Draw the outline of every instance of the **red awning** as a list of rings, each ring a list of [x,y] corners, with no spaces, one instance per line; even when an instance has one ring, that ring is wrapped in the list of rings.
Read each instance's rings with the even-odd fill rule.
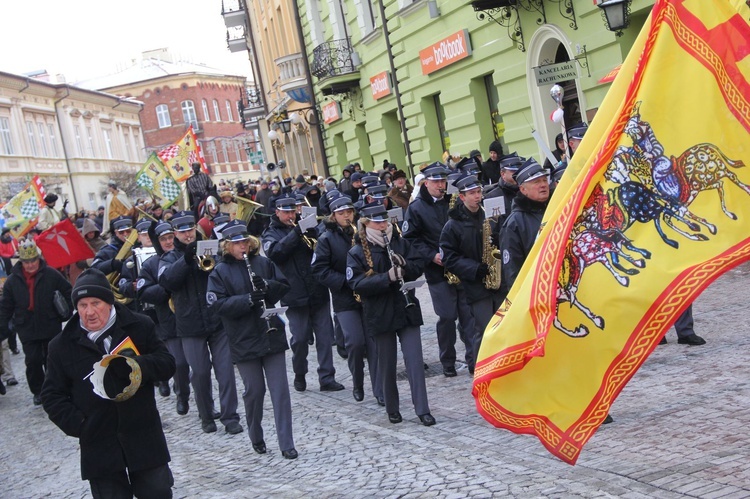
[[[617,75],[623,64],[619,64],[609,71],[605,76],[598,80],[598,84],[608,83],[613,81]]]

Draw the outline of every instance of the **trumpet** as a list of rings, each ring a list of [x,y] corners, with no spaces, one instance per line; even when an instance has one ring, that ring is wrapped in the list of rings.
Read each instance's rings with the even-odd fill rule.
[[[310,250],[314,251],[317,243],[317,239],[312,237],[305,236],[304,232],[301,236],[303,242],[307,245]],[[294,227],[298,226],[296,222],[292,221],[292,226]]]
[[[215,259],[213,255],[209,253],[205,255],[197,255],[197,261],[199,269],[209,273],[215,267],[216,263]]]
[[[250,279],[251,284],[253,291],[257,291],[257,289],[253,281],[253,280],[256,275],[253,270],[251,265],[247,254],[243,252],[243,258],[245,262]],[[268,317],[265,317],[266,324],[267,328],[266,333],[269,334],[277,331],[277,328],[273,327]],[[260,304],[261,310],[261,316],[265,315],[266,307],[265,300],[262,300]]]

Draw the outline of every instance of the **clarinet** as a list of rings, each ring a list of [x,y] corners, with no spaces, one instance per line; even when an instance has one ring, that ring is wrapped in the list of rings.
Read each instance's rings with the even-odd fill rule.
[[[382,231],[381,233],[385,243],[385,246],[390,262],[392,268],[395,267],[393,256],[394,253],[390,245],[386,231]],[[412,307],[415,305],[411,300],[408,290],[401,290],[404,296],[406,301],[406,308]],[[404,279],[399,277],[399,284],[402,288],[404,284]]]
[[[246,253],[243,253],[243,258],[245,262],[250,279],[251,284],[253,291],[258,291],[254,283],[253,279],[256,275],[253,270],[251,266],[250,262]],[[265,319],[267,327],[267,335],[278,330],[271,325],[270,319],[267,316]],[[261,300],[260,306],[261,308],[261,315],[265,313],[266,309],[265,300]]]

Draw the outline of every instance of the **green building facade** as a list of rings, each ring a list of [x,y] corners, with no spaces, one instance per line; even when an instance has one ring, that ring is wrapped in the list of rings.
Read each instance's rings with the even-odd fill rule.
[[[491,141],[500,140],[506,153],[514,151],[544,161],[541,150],[531,134],[535,129],[550,148],[561,127],[549,118],[557,106],[549,92],[554,82],[564,87],[565,123],[591,122],[611,83],[599,82],[623,61],[653,6],[653,0],[626,0],[631,24],[620,35],[608,30],[601,9],[591,0],[483,0],[471,2],[454,0],[296,0],[323,130],[330,173],[339,177],[342,167],[358,161],[365,170],[380,169],[385,159],[414,174],[422,164],[443,160],[445,152],[461,157],[478,148],[486,159]]]

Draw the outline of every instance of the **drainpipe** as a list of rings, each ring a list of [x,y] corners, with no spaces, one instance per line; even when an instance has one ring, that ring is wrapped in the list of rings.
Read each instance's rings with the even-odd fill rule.
[[[403,110],[399,86],[390,39],[390,34],[387,25],[387,19],[385,9],[384,0],[380,0],[379,3],[385,41],[393,83],[394,92],[397,104],[397,110],[399,114],[400,124],[402,129],[405,148],[412,184],[414,183],[414,167],[411,154],[410,143],[408,136],[408,131]]]
[[[318,121],[315,126],[319,127],[315,134],[318,140],[318,145],[320,149],[324,176],[328,178],[330,175],[329,165],[327,159],[326,147],[320,129],[320,120],[322,117],[318,115],[317,108],[317,103],[314,90],[311,81],[311,73],[301,20],[297,1],[293,1],[295,16],[295,22],[297,30],[299,43],[301,48],[306,78],[305,77],[307,89],[310,96],[310,101],[311,105],[315,110],[315,114]]]
[[[70,95],[70,87],[66,83],[63,87],[67,90],[65,95],[54,101],[53,105],[55,109],[57,123],[63,150],[64,157],[66,165],[67,174],[71,187],[71,191],[74,203],[76,207],[76,211],[80,211],[81,207],[78,203],[75,186],[72,176],[70,163],[67,151],[65,137],[63,132],[58,104]]]

